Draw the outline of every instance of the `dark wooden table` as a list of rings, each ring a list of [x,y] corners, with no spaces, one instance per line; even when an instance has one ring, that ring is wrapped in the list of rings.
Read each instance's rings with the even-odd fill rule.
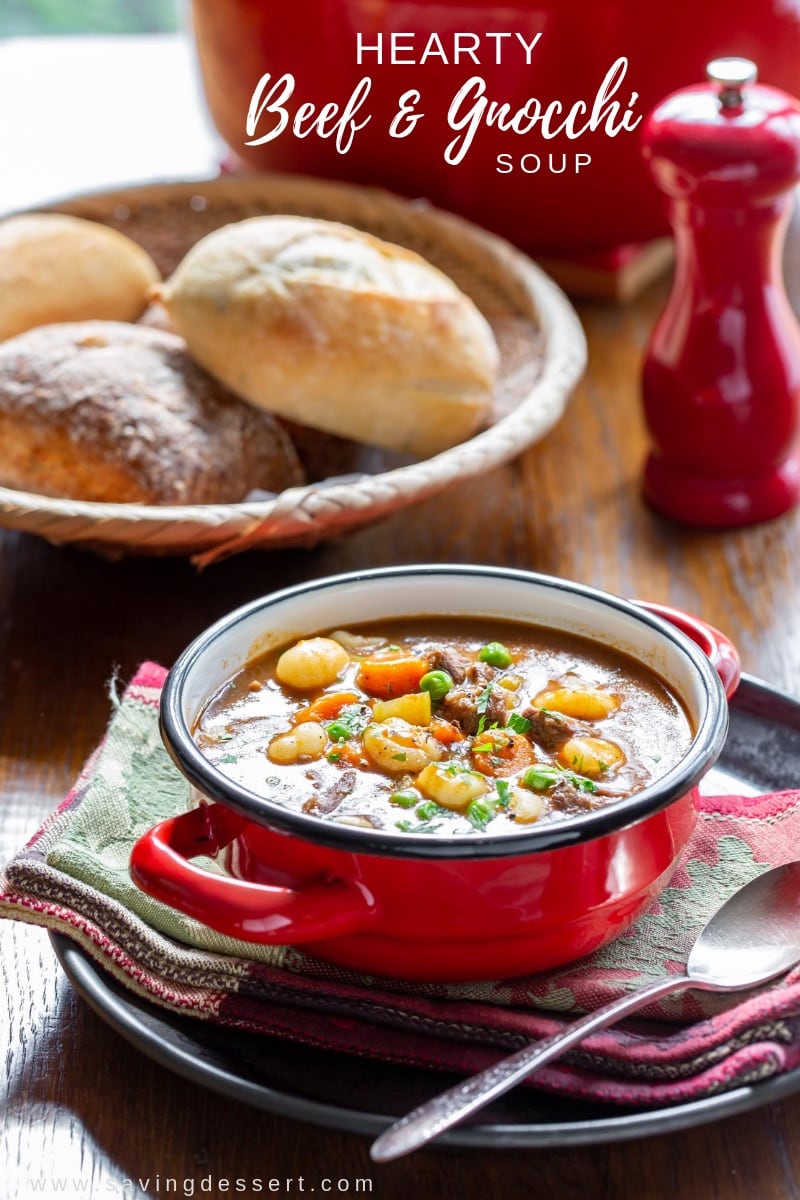
[[[660,285],[626,310],[586,304],[581,310],[590,345],[590,369],[560,427],[542,444],[509,466],[345,540],[318,550],[248,555],[197,574],[181,561],[108,563],[10,532],[0,536],[0,688],[4,718],[0,740],[0,860],[16,850],[57,802],[103,729],[109,712],[105,686],[114,668],[127,675],[146,656],[169,663],[195,633],[232,607],[280,585],[350,568],[427,560],[508,564],[570,577],[627,595],[665,601],[700,613],[736,638],[747,670],[800,695],[800,513],[748,531],[717,535],[675,528],[645,509],[638,496],[638,478],[644,447],[637,377],[646,337],[666,292]],[[372,1179],[372,1194],[381,1197],[577,1197],[581,1200],[783,1200],[800,1195],[800,1098],[689,1132],[640,1142],[558,1151],[444,1153],[433,1148],[399,1164],[377,1167],[369,1162],[366,1141],[260,1113],[181,1081],[130,1047],[80,1002],[63,977],[44,932],[6,923],[0,929],[5,1016],[0,1022],[0,1055],[5,1090],[0,1118],[0,1195],[6,1200],[49,1194],[30,1183],[41,1176],[70,1180],[61,1195],[164,1196],[168,1177],[199,1182],[203,1177],[280,1178],[279,1195],[297,1195],[300,1175],[307,1191],[321,1179]],[[123,1186],[123,1179],[151,1178],[148,1192]]]

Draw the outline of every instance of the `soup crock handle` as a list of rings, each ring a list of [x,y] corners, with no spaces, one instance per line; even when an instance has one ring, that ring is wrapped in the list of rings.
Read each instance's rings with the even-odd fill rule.
[[[640,607],[665,620],[685,634],[703,650],[720,677],[727,697],[730,699],[736,690],[741,676],[741,664],[739,654],[732,642],[722,633],[714,627],[702,620],[681,610],[646,601],[636,601]]]
[[[156,825],[141,837],[132,850],[130,865],[132,879],[144,892],[225,935],[255,943],[297,944],[325,940],[365,928],[375,915],[375,905],[368,891],[357,883],[331,879],[317,879],[295,888],[243,881],[227,875],[212,873],[190,862],[191,857],[214,854],[231,839],[231,810],[219,805],[202,805]]]

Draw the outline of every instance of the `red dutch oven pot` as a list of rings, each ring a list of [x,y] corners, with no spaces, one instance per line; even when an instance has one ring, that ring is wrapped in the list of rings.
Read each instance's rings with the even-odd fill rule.
[[[627,73],[613,99],[624,112],[635,92],[634,113],[643,117],[668,93],[704,79],[706,63],[723,55],[739,55],[757,62],[762,80],[796,94],[800,89],[800,11],[786,0],[683,0],[654,4],[641,0],[507,0],[503,5],[484,0],[311,0],[293,4],[252,0],[193,0],[193,21],[204,88],[214,122],[229,146],[250,168],[302,173],[388,187],[404,195],[421,196],[472,219],[534,253],[559,254],[603,250],[669,232],[662,200],[641,162],[639,129],[608,136],[604,126],[573,141],[563,131],[545,140],[538,127],[521,135],[483,122],[465,159],[455,166],[445,163],[444,150],[457,133],[447,125],[447,111],[459,88],[475,75],[486,80],[486,99],[520,109],[533,96],[545,107],[557,100],[565,113],[580,100],[590,109],[607,72],[621,55],[629,58]],[[294,136],[290,127],[272,142],[247,146],[246,116],[257,81],[268,71],[275,81],[288,72],[296,78],[295,93],[285,105],[292,119],[302,104],[344,104],[362,77],[370,76],[372,88],[359,119],[369,112],[371,119],[345,155],[337,152],[334,137]],[[391,138],[388,132],[402,92],[417,88],[424,117],[406,139]],[[454,64],[454,34],[478,36],[480,64],[466,57]],[[382,65],[373,52],[357,64],[356,34],[374,46],[382,36],[385,48]],[[438,34],[447,62],[435,54],[420,64],[430,35]],[[388,61],[391,34],[401,35],[398,63]],[[517,33],[529,44],[541,34],[528,66]],[[497,171],[500,154],[510,157],[513,169]],[[502,39],[501,62],[496,63],[496,34]],[[589,155],[592,163],[580,167],[575,154]]]
[[[578,584],[513,570],[441,565],[384,569],[320,580],[270,595],[232,613],[206,631],[182,654],[167,679],[161,702],[162,736],[174,762],[195,787],[198,806],[149,830],[134,847],[130,871],[141,889],[220,932],[255,943],[297,945],[319,958],[363,972],[412,980],[473,980],[526,974],[581,957],[621,933],[665,886],[695,826],[699,781],[717,759],[727,732],[727,697],[739,682],[739,657],[725,637],[693,617],[652,606],[641,606]],[[228,779],[196,748],[191,731],[207,700],[248,660],[298,636],[371,620],[428,613],[512,619],[572,632],[624,651],[657,673],[681,697],[696,731],[690,750],[663,778],[634,796],[580,816],[502,835],[418,836],[337,824],[284,808]],[[227,873],[214,874],[190,861],[205,854],[219,858]]]

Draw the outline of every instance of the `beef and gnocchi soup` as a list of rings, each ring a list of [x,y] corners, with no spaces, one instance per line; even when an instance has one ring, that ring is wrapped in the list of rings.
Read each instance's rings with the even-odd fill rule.
[[[212,697],[193,731],[198,748],[226,775],[253,791],[290,808],[349,825],[406,833],[442,835],[529,830],[536,822],[558,820],[608,804],[641,790],[675,765],[691,745],[692,726],[680,702],[657,677],[625,655],[573,636],[515,623],[485,620],[417,618],[308,636],[251,663]]]

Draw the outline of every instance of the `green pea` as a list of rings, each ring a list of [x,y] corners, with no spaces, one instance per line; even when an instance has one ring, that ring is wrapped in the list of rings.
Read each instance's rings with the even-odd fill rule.
[[[495,807],[491,800],[485,797],[479,797],[471,801],[466,811],[467,818],[474,827],[481,830],[485,830],[490,820],[495,816]]]
[[[426,673],[420,680],[420,688],[430,693],[432,701],[440,701],[454,686],[454,681],[451,675],[445,671],[436,670]]]
[[[416,815],[420,821],[429,821],[441,811],[440,806],[433,801],[426,801],[418,805],[416,811]]]
[[[497,642],[490,642],[483,647],[479,653],[479,660],[497,668],[507,668],[512,664],[513,660],[511,655],[507,648],[501,643]]]
[[[393,792],[390,798],[390,802],[402,808],[407,809],[413,808],[419,800],[419,795],[411,789],[404,789]]]

